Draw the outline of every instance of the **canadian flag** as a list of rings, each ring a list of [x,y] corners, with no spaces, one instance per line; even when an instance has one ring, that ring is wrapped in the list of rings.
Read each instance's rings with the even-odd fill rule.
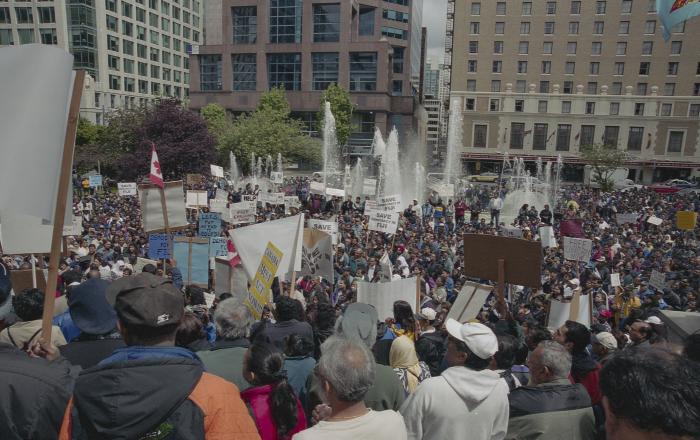
[[[164,181],[161,169],[156,150],[154,142],[152,144],[152,156],[150,166],[150,171],[149,178],[151,182],[155,185],[159,186],[160,188],[164,188]]]
[[[233,242],[229,239],[227,242],[227,246],[229,263],[230,267],[235,267],[241,264],[241,258],[238,253]]]

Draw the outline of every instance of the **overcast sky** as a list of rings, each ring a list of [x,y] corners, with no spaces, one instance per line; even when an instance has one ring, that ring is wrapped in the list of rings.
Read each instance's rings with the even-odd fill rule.
[[[446,15],[446,10],[447,0],[424,0],[423,22],[423,26],[427,28],[428,36],[428,59],[436,63],[441,63],[444,57],[444,42]]]

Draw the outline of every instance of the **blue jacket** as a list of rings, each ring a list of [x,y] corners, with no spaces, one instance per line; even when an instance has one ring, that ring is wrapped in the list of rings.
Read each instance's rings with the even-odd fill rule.
[[[101,361],[98,365],[103,366],[118,362],[148,359],[173,359],[180,358],[196,360],[201,362],[200,358],[193,352],[185,348],[173,346],[168,347],[152,346],[129,346],[117,349],[107,358]]]

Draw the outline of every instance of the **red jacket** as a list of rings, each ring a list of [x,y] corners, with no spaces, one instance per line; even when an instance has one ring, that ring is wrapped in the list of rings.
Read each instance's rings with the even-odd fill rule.
[[[240,393],[242,398],[252,411],[257,428],[262,440],[284,440],[289,439],[296,433],[306,429],[306,417],[300,402],[297,398],[297,425],[284,437],[277,436],[277,428],[274,422],[270,411],[269,400],[270,395],[273,389],[273,385],[263,385],[265,386],[251,387]]]

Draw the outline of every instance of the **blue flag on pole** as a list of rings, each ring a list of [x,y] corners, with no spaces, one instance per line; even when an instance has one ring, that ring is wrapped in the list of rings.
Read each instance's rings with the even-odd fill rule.
[[[668,41],[671,35],[672,28],[678,24],[700,14],[700,0],[656,0],[657,14],[664,27],[663,32],[664,39]]]

